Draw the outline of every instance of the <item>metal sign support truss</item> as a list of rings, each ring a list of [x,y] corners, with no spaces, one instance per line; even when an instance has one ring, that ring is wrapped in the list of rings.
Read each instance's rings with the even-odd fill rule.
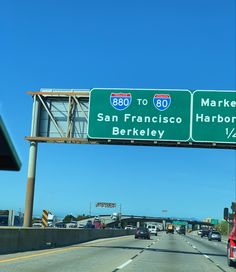
[[[25,137],[30,143],[29,157],[27,186],[26,191],[25,210],[24,217],[24,227],[31,227],[32,225],[33,206],[34,196],[35,178],[36,172],[37,150],[37,146],[38,142],[77,143],[88,143],[87,138],[78,138],[72,137],[75,127],[76,110],[81,112],[86,121],[84,122],[88,122],[88,117],[87,113],[84,109],[88,103],[89,97],[89,92],[87,91],[72,92],[54,91],[46,92],[29,92],[29,94],[33,95],[33,101],[34,99],[32,118],[31,133],[30,137]],[[67,118],[65,128],[61,127],[60,123],[54,114],[57,113],[52,111],[52,101],[63,101],[68,105],[67,111],[67,115],[63,118]],[[53,125],[59,137],[44,137],[40,135],[40,124],[42,121],[40,118],[43,111],[46,116],[47,114],[48,122]],[[78,130],[78,126],[76,129]]]
[[[75,128],[75,121],[76,111],[80,110],[83,114],[83,115],[88,123],[88,108],[85,103],[88,103],[89,99],[89,91],[81,91],[79,92],[27,92],[30,94],[37,100],[39,104],[38,113],[38,120],[33,121],[36,123],[37,129],[39,126],[40,119],[39,112],[43,112],[43,110],[47,113],[51,123],[53,124],[56,130],[59,137],[55,137],[47,136],[47,137],[39,135],[39,128],[34,135],[29,136],[25,137],[26,140],[40,142],[47,142],[70,143],[88,143],[87,137],[73,137],[72,133]],[[62,128],[54,115],[53,110],[49,107],[51,106],[50,101],[54,100],[56,99],[59,101],[63,100],[68,104],[67,113],[67,122],[66,127]],[[84,110],[86,107],[86,111]]]

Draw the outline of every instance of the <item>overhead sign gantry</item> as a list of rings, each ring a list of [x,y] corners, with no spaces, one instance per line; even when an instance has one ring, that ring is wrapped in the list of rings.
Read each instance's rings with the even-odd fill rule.
[[[37,150],[37,143],[42,142],[71,143],[125,144],[136,145],[171,146],[198,147],[236,149],[236,91],[196,90],[198,91],[162,89],[118,89],[106,88],[89,90],[69,89],[42,89],[38,92],[29,92],[33,97],[34,101],[33,108],[31,135],[26,138],[30,143],[28,174],[24,223],[26,227],[30,226],[32,216]]]

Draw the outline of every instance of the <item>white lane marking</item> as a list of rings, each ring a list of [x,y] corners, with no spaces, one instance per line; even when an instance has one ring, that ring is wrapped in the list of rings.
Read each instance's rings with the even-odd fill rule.
[[[129,260],[116,268],[117,269],[119,270],[122,269],[126,266],[130,264],[133,260],[134,259],[129,259]],[[154,242],[153,242],[153,243],[147,246],[146,249],[152,247],[150,246],[156,243]],[[144,249],[138,253],[135,257],[142,253],[142,251],[143,253],[145,249]]]
[[[195,245],[194,247],[193,245],[191,246],[195,249],[197,249]]]
[[[210,259],[210,257],[204,254],[203,253],[204,257],[207,257],[205,258]]]
[[[130,260],[129,260],[121,265],[116,268],[118,269],[122,269],[126,266],[132,262],[131,258]]]

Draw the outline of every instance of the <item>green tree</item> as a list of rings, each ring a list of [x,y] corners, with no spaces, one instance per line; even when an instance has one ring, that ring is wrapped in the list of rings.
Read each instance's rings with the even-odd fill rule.
[[[91,217],[88,215],[82,214],[84,215],[78,215],[76,219],[77,221],[87,219]]]
[[[218,231],[223,235],[228,235],[228,222],[226,221],[222,221],[216,225],[215,226],[216,230]]]
[[[72,221],[76,221],[76,219],[73,215],[69,214],[71,215],[66,215],[63,220],[64,223],[70,223]]]

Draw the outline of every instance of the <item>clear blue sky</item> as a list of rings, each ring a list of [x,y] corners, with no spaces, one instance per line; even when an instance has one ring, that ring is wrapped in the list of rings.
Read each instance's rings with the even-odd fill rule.
[[[236,90],[235,21],[235,0],[191,0],[95,1],[57,0],[25,1],[10,0],[0,2],[0,112],[10,133],[22,162],[21,172],[0,171],[1,192],[0,209],[24,210],[28,163],[29,145],[23,138],[30,135],[32,104],[32,97],[25,93],[30,90],[36,91],[42,88],[100,88],[104,87],[125,88],[191,89],[218,90]],[[163,208],[168,210],[167,216],[206,218],[204,217],[221,218],[223,207],[229,206],[235,198],[236,182],[236,150],[149,147],[49,144],[39,144],[34,209],[34,214],[40,216],[42,209],[48,209],[60,216],[70,213],[75,215],[84,213],[88,214],[91,201],[92,213],[101,214],[115,212],[116,210],[94,208],[97,201],[122,203],[122,213],[140,215],[161,216]]]

